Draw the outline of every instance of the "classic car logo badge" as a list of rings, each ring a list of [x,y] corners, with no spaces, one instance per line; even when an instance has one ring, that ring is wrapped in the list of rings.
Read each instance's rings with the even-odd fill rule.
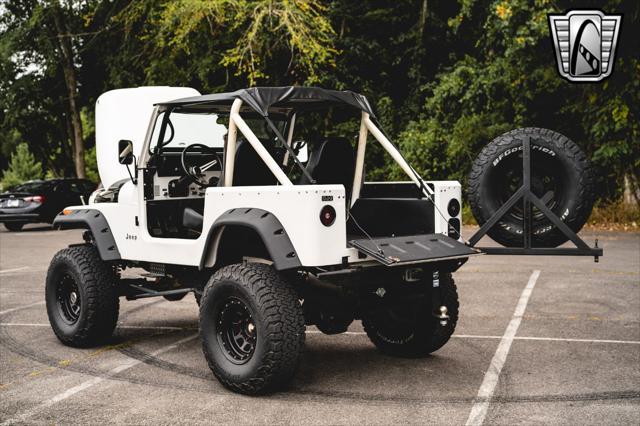
[[[616,47],[622,15],[606,15],[602,12],[597,10],[572,10],[564,15],[558,14],[548,14],[549,25],[554,44],[558,69],[561,76],[572,82],[596,82],[604,79],[611,75],[613,68]]]

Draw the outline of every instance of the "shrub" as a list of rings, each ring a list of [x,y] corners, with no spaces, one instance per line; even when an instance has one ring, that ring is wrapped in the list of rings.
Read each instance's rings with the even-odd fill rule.
[[[3,175],[1,185],[3,189],[6,189],[29,180],[38,179],[42,177],[42,168],[41,163],[36,161],[27,144],[25,143],[21,143],[16,147],[16,151],[12,156],[8,168]]]

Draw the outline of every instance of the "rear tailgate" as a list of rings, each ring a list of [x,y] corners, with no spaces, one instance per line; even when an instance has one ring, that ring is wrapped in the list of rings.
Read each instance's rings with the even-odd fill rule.
[[[349,240],[348,245],[367,255],[385,265],[398,265],[430,262],[468,257],[474,255],[483,254],[478,250],[470,247],[443,234],[423,234],[419,235],[379,238],[370,239],[366,238]]]

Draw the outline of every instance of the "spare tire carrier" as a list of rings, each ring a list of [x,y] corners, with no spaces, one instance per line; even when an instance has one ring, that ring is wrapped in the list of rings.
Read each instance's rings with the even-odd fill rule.
[[[599,257],[603,255],[603,250],[598,245],[597,238],[593,248],[588,245],[553,212],[547,207],[543,201],[532,192],[531,183],[531,138],[528,136],[523,138],[523,184],[480,228],[468,241],[468,245],[488,254],[503,255],[557,255],[580,256],[593,256],[595,262],[599,262]],[[519,201],[522,201],[523,213],[523,247],[475,247],[480,240]],[[538,208],[542,214],[552,222],[576,247],[555,247],[551,248],[543,247],[532,247],[532,205]]]

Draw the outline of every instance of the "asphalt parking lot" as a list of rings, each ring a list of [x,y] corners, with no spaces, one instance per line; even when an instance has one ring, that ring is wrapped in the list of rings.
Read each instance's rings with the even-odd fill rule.
[[[105,347],[81,350],[62,346],[49,328],[44,303],[44,280],[48,263],[56,251],[81,239],[79,231],[58,231],[32,224],[19,234],[0,229],[0,423],[75,424],[121,423],[136,424],[215,423],[266,424],[381,424],[402,423],[433,424],[599,424],[640,424],[640,234],[599,232],[597,236],[606,253],[598,264],[592,258],[479,256],[470,260],[455,276],[461,299],[461,316],[455,337],[432,357],[418,360],[396,359],[378,354],[356,321],[345,335],[327,336],[309,328],[304,362],[289,389],[271,396],[247,397],[230,393],[219,385],[206,366],[197,334],[197,306],[191,295],[177,303],[158,299],[121,302],[120,322],[112,343]],[[595,234],[586,232],[581,235],[592,244]]]

